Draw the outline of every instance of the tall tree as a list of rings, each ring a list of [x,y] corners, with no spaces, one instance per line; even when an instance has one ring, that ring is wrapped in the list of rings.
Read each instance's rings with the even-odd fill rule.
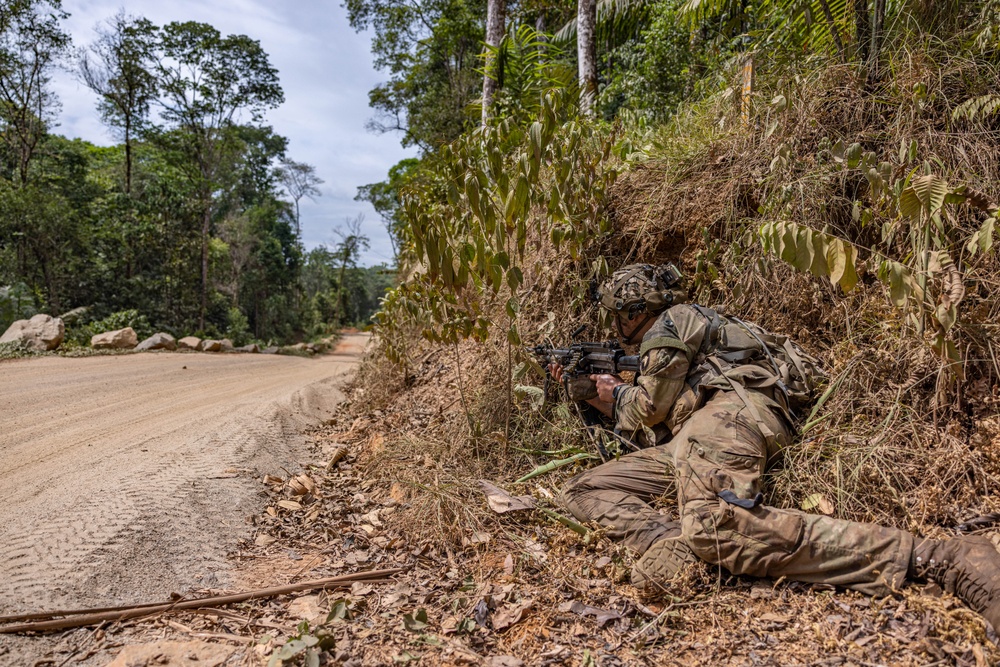
[[[497,53],[505,32],[506,14],[506,0],[488,0],[487,9],[486,36],[486,49],[484,55],[484,69],[482,103],[482,125],[485,127],[491,115],[494,98],[498,88]]]
[[[580,93],[580,110],[582,115],[593,116],[597,90],[597,67],[595,33],[596,27],[596,0],[578,0],[577,33],[578,65]]]
[[[297,236],[301,237],[300,208],[300,200],[304,197],[314,199],[322,194],[318,187],[325,182],[318,177],[314,166],[286,158],[281,160],[281,165],[275,172],[276,177],[293,201],[294,205],[295,227]]]
[[[419,168],[421,162],[416,158],[405,158],[389,169],[388,180],[359,187],[355,200],[369,202],[380,216],[392,245],[394,265],[398,264],[398,260],[401,250],[400,245],[406,223],[400,207],[400,192],[407,182]]]
[[[369,248],[369,238],[360,231],[364,218],[364,214],[359,214],[356,218],[347,220],[344,227],[339,227],[333,231],[340,240],[335,251],[340,261],[340,267],[338,281],[337,306],[338,319],[342,323],[346,322],[347,304],[345,298],[345,288],[347,269],[355,267],[362,251]]]
[[[147,19],[130,16],[122,10],[97,29],[97,40],[79,54],[78,71],[83,83],[100,97],[99,110],[103,120],[121,134],[125,151],[125,193],[132,194],[133,138],[147,122],[151,104],[156,98],[157,82],[153,69],[156,60],[156,27]]]
[[[46,131],[46,125],[58,109],[58,99],[49,87],[52,72],[71,44],[70,36],[63,31],[58,23],[68,16],[61,8],[61,0],[3,0],[0,4],[0,121],[12,164],[22,187],[29,181],[29,165]]]
[[[378,132],[398,131],[403,133],[403,145],[416,145],[427,151],[452,141],[479,119],[469,117],[469,107],[481,98],[483,78],[479,68],[486,0],[410,0],[403,2],[388,0],[344,0],[350,22],[357,31],[372,30],[375,34],[372,44],[375,67],[388,75],[388,81],[369,91],[370,104],[376,114],[368,126]]]
[[[204,329],[209,283],[208,245],[214,210],[213,194],[216,188],[220,168],[224,162],[232,127],[243,113],[248,113],[254,122],[259,122],[265,110],[279,105],[284,99],[276,71],[258,42],[244,35],[223,36],[213,26],[195,22],[175,22],[163,27],[160,37],[160,59],[156,67],[161,89],[164,118],[186,134],[190,151],[197,169],[202,222],[201,237],[201,301],[199,326]]]

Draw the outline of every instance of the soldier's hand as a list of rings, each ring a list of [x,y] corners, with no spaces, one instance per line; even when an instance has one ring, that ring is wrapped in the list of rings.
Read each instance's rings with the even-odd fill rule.
[[[563,368],[560,364],[554,363],[550,363],[547,368],[549,373],[553,380],[557,383],[561,383],[563,374]]]
[[[614,388],[625,383],[619,377],[607,374],[595,375],[590,375],[590,379],[596,384],[598,398],[602,401],[610,404],[614,402],[613,392]]]

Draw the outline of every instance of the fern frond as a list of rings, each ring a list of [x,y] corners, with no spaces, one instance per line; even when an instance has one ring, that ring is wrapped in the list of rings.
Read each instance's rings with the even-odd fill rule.
[[[991,116],[1000,112],[1000,95],[992,94],[989,94],[978,97],[971,98],[961,104],[953,110],[952,115],[953,120],[965,120],[971,122],[978,120],[983,120]]]

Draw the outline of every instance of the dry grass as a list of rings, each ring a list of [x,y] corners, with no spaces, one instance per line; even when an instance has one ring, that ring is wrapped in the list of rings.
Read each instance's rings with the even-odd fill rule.
[[[614,186],[609,207],[615,230],[576,263],[535,239],[530,245],[520,326],[525,341],[563,340],[578,321],[597,325],[594,309],[577,299],[593,259],[602,255],[612,267],[630,261],[679,261],[690,279],[691,298],[794,337],[827,362],[835,388],[798,444],[790,448],[770,479],[770,503],[797,508],[810,494],[824,494],[839,517],[882,523],[938,537],[970,517],[1000,510],[1000,387],[996,257],[978,257],[966,270],[968,293],[955,335],[967,360],[965,382],[952,383],[936,357],[889,302],[884,288],[870,271],[851,295],[765,255],[755,233],[763,221],[783,216],[873,247],[879,240],[882,219],[864,227],[852,217],[853,202],[870,198],[865,180],[816,158],[832,141],[858,142],[886,159],[917,138],[921,160],[996,197],[1000,180],[1000,134],[997,127],[954,127],[948,116],[954,104],[1000,83],[997,72],[972,61],[934,62],[928,51],[897,53],[894,77],[879,88],[865,92],[849,68],[833,65],[811,75],[784,78],[757,95],[762,108],[779,92],[789,100],[787,112],[762,111],[756,132],[736,131],[731,104],[712,100],[679,116],[674,127],[647,137],[650,159],[626,172]],[[371,494],[393,497],[401,504],[390,520],[391,529],[440,550],[441,565],[473,579],[473,592],[448,590],[427,597],[439,617],[470,616],[476,600],[486,600],[494,612],[532,600],[526,619],[502,631],[483,626],[468,635],[449,635],[448,648],[430,651],[438,662],[457,665],[461,649],[485,655],[515,654],[530,664],[695,664],[728,665],[763,664],[995,664],[1000,654],[986,638],[980,618],[952,600],[909,590],[882,602],[795,584],[751,581],[700,568],[659,601],[643,601],[626,584],[630,554],[593,533],[587,541],[540,515],[493,515],[475,482],[484,477],[547,502],[573,470],[562,470],[517,487],[510,482],[549,458],[538,450],[566,452],[588,447],[581,428],[569,412],[551,407],[541,412],[507,394],[508,350],[504,342],[433,347],[413,337],[406,374],[373,354],[357,378],[349,411],[329,436],[352,443]],[[605,627],[558,609],[570,599],[621,612],[629,621]],[[967,210],[949,222],[968,233],[979,221]],[[787,164],[771,171],[772,159],[783,144],[791,153]],[[776,204],[786,187],[796,194]],[[928,94],[915,97],[918,82]]]

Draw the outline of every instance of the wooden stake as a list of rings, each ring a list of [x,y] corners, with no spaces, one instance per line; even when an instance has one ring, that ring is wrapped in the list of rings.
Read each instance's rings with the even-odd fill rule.
[[[242,593],[160,603],[93,609],[67,610],[15,616],[0,617],[0,622],[28,619],[49,618],[53,620],[11,624],[0,627],[0,633],[47,632],[96,624],[103,622],[113,622],[166,612],[211,607],[309,590],[348,587],[355,582],[378,583],[387,581],[387,577],[403,572],[402,567],[354,573],[294,584],[254,590]],[[52,619],[57,616],[68,617]]]

